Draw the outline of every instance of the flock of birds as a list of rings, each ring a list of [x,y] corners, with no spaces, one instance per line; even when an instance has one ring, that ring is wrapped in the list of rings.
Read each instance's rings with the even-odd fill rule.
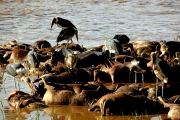
[[[5,65],[5,72],[9,74],[14,77],[18,77],[27,76],[27,72],[38,73],[38,79],[39,75],[48,74],[48,67],[50,66],[51,69],[58,66],[65,65],[70,73],[76,73],[76,69],[83,68],[92,67],[98,69],[99,65],[104,66],[108,69],[112,70],[111,68],[115,65],[121,63],[125,65],[129,68],[130,73],[133,72],[135,73],[135,82],[136,84],[138,79],[137,74],[140,73],[142,74],[143,87],[145,79],[144,75],[149,67],[152,75],[153,73],[156,77],[156,101],[157,99],[157,95],[159,79],[162,83],[162,97],[163,95],[164,83],[168,83],[171,76],[170,71],[171,63],[179,65],[180,59],[179,55],[180,49],[180,42],[176,41],[160,41],[162,42],[154,41],[150,41],[144,40],[132,42],[130,40],[126,35],[122,34],[116,35],[111,39],[106,40],[104,45],[93,47],[88,49],[81,46],[77,44],[73,43],[72,39],[75,35],[78,42],[78,31],[74,24],[73,24],[68,20],[58,17],[52,19],[51,30],[54,24],[55,24],[62,29],[59,34],[56,41],[57,45],[52,47],[49,42],[45,40],[41,40],[37,41],[32,45],[24,44],[19,44],[15,41],[10,41],[5,45],[1,45],[0,50],[1,52],[0,57],[1,57],[0,61],[1,65]],[[57,44],[63,40],[67,40],[67,43]],[[41,66],[44,68],[41,71]],[[117,81],[112,80],[112,83]]]

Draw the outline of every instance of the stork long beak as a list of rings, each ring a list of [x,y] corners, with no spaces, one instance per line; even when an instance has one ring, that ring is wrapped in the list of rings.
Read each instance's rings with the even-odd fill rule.
[[[77,29],[75,33],[77,40],[78,42],[78,33]]]
[[[54,24],[55,22],[56,24],[56,18],[53,17],[51,25],[51,30]]]
[[[151,62],[151,71],[153,75],[154,68],[153,63],[154,65],[154,59],[151,55],[152,58],[151,59],[152,64]]]

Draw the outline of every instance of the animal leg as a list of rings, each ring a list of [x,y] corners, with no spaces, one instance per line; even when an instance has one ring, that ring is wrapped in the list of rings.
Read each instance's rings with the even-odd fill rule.
[[[162,97],[164,97],[164,92],[163,94],[164,88],[164,81],[162,81]]]
[[[112,83],[115,83],[114,76],[115,75],[111,75]]]
[[[142,78],[143,88],[144,86],[144,73],[142,73]]]
[[[20,92],[20,84],[19,83],[20,79],[19,77],[18,84],[18,89]]]
[[[158,78],[156,76],[156,99],[155,99],[157,102],[157,98],[158,88]]]
[[[101,111],[101,115],[104,116],[106,116],[106,101],[104,99],[100,104]]]
[[[135,85],[137,82],[137,73],[135,71]]]
[[[131,70],[130,68],[129,77],[129,83],[131,80]]]
[[[17,89],[15,77],[14,78],[15,88]]]
[[[97,78],[98,70],[94,70],[93,73],[94,77],[94,81],[97,81]]]
[[[71,39],[71,43],[73,43],[72,38]]]
[[[39,67],[38,69],[38,79],[39,77]]]

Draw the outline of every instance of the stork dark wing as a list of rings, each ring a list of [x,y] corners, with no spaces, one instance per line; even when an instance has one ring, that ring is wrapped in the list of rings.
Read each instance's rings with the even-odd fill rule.
[[[14,67],[15,66],[13,66],[10,64],[9,63],[6,67],[6,73],[10,75],[14,76],[18,75]]]
[[[119,55],[119,50],[118,52],[117,46],[114,40],[116,39],[109,39],[105,41],[105,49],[110,51],[110,53],[114,53],[115,55]]]
[[[5,69],[6,73],[7,73],[13,76],[17,76],[18,75],[16,71],[17,69],[25,67],[20,63],[18,63],[14,62],[16,63],[11,63],[6,66],[6,71]]]
[[[56,42],[59,42],[65,39],[65,35],[67,31],[67,29],[63,29],[65,30],[61,30],[56,40]]]
[[[61,30],[57,38],[56,42],[59,42],[63,40],[67,40],[71,39],[75,34],[78,42],[78,38],[77,29],[74,27],[68,27],[68,28]]]
[[[102,52],[91,50],[93,51],[87,51],[82,53],[78,55],[79,59],[78,63],[77,61],[77,66],[76,66],[77,68],[92,67],[92,65],[97,66],[97,65],[102,64],[106,66],[107,67],[111,67],[113,62],[112,63],[112,59],[110,57],[109,59],[109,54],[106,54]]]
[[[138,57],[133,60],[139,61],[138,65],[141,69],[146,70],[147,68],[147,63],[150,61],[145,59],[145,58]]]
[[[32,66],[36,68],[39,67],[39,63],[38,56],[36,52],[32,50],[32,52],[31,50],[28,54],[28,61]]]
[[[58,24],[63,27],[75,27],[72,23],[72,22],[66,19],[60,18],[62,17],[57,17],[57,24]]]
[[[170,71],[170,67],[166,61],[162,60],[160,62],[159,60],[159,65],[161,69],[162,72],[168,77],[169,77]]]
[[[110,53],[114,53],[116,56],[123,53],[123,48],[121,43],[116,39],[109,39],[105,41],[105,50],[109,50]]]
[[[119,35],[115,35],[113,39],[116,39],[120,42],[118,43],[125,44],[129,43],[130,40],[129,37],[124,34],[117,34]]]

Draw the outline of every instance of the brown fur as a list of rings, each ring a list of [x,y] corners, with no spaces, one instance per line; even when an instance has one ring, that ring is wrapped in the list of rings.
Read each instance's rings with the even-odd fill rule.
[[[126,83],[129,79],[129,68],[123,64],[121,63],[115,62],[113,66],[110,68],[108,68],[104,66],[101,67],[100,70],[105,72],[109,74],[111,77],[112,83],[115,83],[121,81],[126,81]]]
[[[59,74],[68,70],[67,66],[64,64],[60,62],[57,64],[57,66],[52,67],[52,72],[56,74]]]
[[[40,77],[43,78],[44,78],[46,82],[50,82],[57,83],[66,84],[81,83],[87,83],[88,81],[92,81],[93,79],[93,78],[86,70],[80,69],[78,69],[74,71],[74,73],[67,71],[65,71],[59,74],[46,74]],[[40,80],[38,79],[36,80],[33,81],[36,82]]]
[[[180,104],[167,103],[159,96],[158,98],[160,102],[164,105],[165,108],[170,108],[169,112],[168,113],[168,118],[172,119],[173,120],[179,120],[180,118]]]
[[[160,51],[164,54],[161,55],[167,55],[168,57],[171,56],[169,57],[174,57],[176,52],[180,52],[180,47],[179,49],[180,43],[180,42],[174,41],[170,41],[166,42],[165,40],[163,41],[161,41]]]
[[[96,51],[101,51],[99,52],[104,51],[103,49],[104,45],[100,45],[100,46],[90,48]]]
[[[93,100],[93,99],[97,99],[101,97],[101,96],[106,94],[107,93],[107,89],[105,87],[101,86],[98,87],[97,90],[84,90],[77,92],[72,91],[74,90],[63,90],[58,88],[60,87],[56,88],[55,86],[51,86],[47,84],[46,83],[44,78],[42,78],[43,81],[47,90],[46,89],[46,93],[44,95],[43,100],[47,105],[51,104],[66,105],[86,105],[90,104]]]
[[[128,95],[121,92],[114,92],[116,93],[107,94],[103,96],[96,102],[92,104],[88,110],[91,111],[98,110],[96,109],[100,108],[101,114],[103,116],[110,115],[114,115],[118,114],[123,115],[129,115],[135,112],[136,113],[141,113],[141,114],[146,111],[149,114],[156,113],[158,110],[158,112],[162,112],[162,107],[159,103],[155,102],[152,101],[146,98],[146,96],[142,95]]]
[[[133,58],[133,57],[128,55],[120,55],[116,56],[112,58],[115,62],[119,62],[123,63],[125,62],[129,62],[134,59]]]
[[[38,52],[44,54],[51,53],[49,52],[54,52],[57,46],[53,46],[53,47],[44,48],[38,49]]]
[[[139,40],[141,41],[137,41],[132,43],[127,44],[126,47],[131,51],[133,56],[136,57],[142,57],[147,59],[150,60],[150,55],[152,51],[153,53],[156,49],[156,46],[159,45],[160,47],[160,43],[156,41],[151,41],[143,40]]]
[[[44,40],[38,40],[33,43],[33,47],[37,48],[38,49],[51,47],[51,45],[48,41]]]
[[[128,95],[125,94],[120,92],[115,92],[117,93],[107,94],[103,96],[87,110],[92,111],[93,111],[93,110],[98,108],[99,106],[101,113],[102,116],[111,115],[119,113],[124,114],[127,112],[132,110],[132,108],[131,108],[133,103],[131,99],[128,99]],[[131,109],[129,109],[130,107]],[[134,102],[135,104],[135,101]]]
[[[24,49],[20,49],[16,48],[17,49],[13,49],[10,57],[8,60],[9,63],[17,62],[21,62],[27,60],[27,55],[29,51]]]
[[[141,85],[140,84],[136,84],[135,83],[128,85],[124,85],[118,88],[115,92],[119,92],[131,95],[140,94],[141,94],[139,91],[139,90],[141,87]]]
[[[27,93],[25,93],[21,91],[13,91],[15,92],[11,92],[6,99],[8,103],[13,109],[26,108],[38,108],[47,107],[47,105],[45,105],[45,104],[40,101],[42,100],[37,99],[33,96],[32,96]]]
[[[82,52],[86,51],[86,48],[82,46],[78,45],[80,44],[73,43],[69,43],[71,44],[68,44],[67,48],[70,49],[75,50],[73,51],[78,51]],[[63,43],[62,45],[66,44],[67,43]]]

